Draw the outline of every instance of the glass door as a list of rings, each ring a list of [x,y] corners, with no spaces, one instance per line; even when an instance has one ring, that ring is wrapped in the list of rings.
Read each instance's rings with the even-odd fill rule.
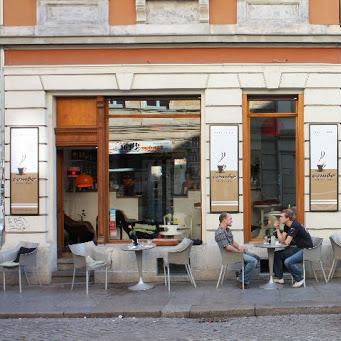
[[[299,104],[300,98],[296,96],[286,96],[270,97],[250,96],[245,98],[244,119],[244,148],[243,152],[244,170],[244,216],[245,228],[244,233],[245,241],[262,241],[266,235],[270,235],[273,230],[273,219],[282,209],[289,208],[295,210],[302,223],[304,215],[304,164],[303,145],[304,141],[303,132],[303,113],[299,113]]]

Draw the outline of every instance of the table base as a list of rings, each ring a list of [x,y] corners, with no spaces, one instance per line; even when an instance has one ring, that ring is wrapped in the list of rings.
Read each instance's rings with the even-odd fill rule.
[[[269,281],[267,284],[260,286],[260,288],[269,290],[278,289],[278,287],[276,283],[272,282]]]
[[[141,291],[148,290],[154,288],[154,285],[149,284],[145,283],[140,279],[140,281],[135,285],[129,287],[128,289],[132,290],[133,291]]]

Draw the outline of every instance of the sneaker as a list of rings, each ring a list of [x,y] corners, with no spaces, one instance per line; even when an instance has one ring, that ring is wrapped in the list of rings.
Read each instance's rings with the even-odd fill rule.
[[[304,279],[301,279],[303,280],[294,283],[292,287],[295,288],[299,288],[303,286],[304,284]]]
[[[279,279],[278,278],[274,278],[273,282],[274,280],[274,283],[280,284],[284,284],[285,283],[283,278]]]

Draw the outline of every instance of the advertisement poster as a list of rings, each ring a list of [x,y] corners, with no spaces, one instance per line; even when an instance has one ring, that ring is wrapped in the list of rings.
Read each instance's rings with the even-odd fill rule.
[[[310,127],[310,211],[338,211],[338,128],[337,124],[311,124]]]
[[[239,141],[237,125],[212,125],[210,128],[210,171],[211,195],[211,212],[215,213],[222,212],[239,212],[239,193],[238,160],[238,145]]]
[[[116,209],[114,208],[110,208],[109,225],[109,229],[110,239],[114,239],[117,238],[117,233],[116,216]]]
[[[11,177],[10,175],[11,200],[10,207],[11,215],[39,215],[39,188],[38,153],[39,141],[38,128],[32,128],[11,128],[11,145],[10,160]]]

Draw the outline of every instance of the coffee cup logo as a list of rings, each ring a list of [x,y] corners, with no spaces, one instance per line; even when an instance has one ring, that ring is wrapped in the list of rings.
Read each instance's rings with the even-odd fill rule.
[[[217,164],[217,168],[219,173],[222,173],[226,168],[226,164],[223,163],[223,161],[226,157],[226,153],[222,151],[221,156]]]
[[[26,169],[23,165],[24,161],[26,160],[27,156],[26,154],[23,154],[20,163],[19,161],[18,170],[18,174],[20,175],[24,175],[24,173]]]
[[[326,166],[326,164],[324,160],[325,160],[325,155],[326,155],[325,151],[321,151],[320,157],[317,163],[317,168],[319,172],[322,172],[323,170]]]

